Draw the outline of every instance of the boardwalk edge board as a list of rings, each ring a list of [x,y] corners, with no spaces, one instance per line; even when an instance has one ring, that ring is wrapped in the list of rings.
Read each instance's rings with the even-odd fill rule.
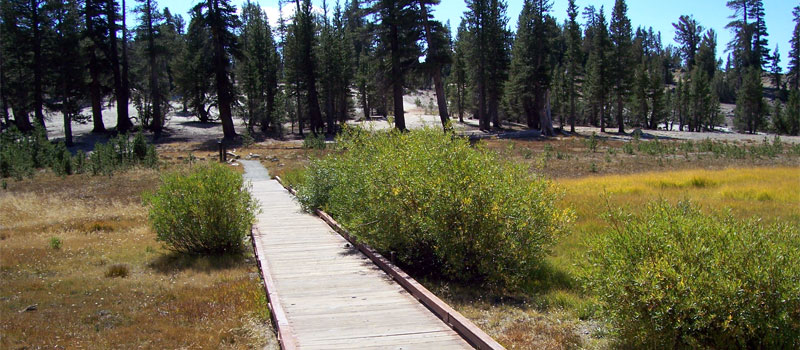
[[[285,313],[277,295],[277,289],[269,271],[268,265],[265,260],[262,264],[261,257],[258,256],[258,251],[262,249],[260,239],[261,233],[256,226],[252,226],[251,231],[251,240],[256,260],[260,271],[268,301],[271,318],[276,329],[278,341],[282,350],[293,350],[297,349],[297,344]]]
[[[344,228],[328,214],[318,209],[314,212],[344,238],[365,255],[413,296],[473,346],[481,350],[498,350],[506,349],[473,323],[436,296],[415,280],[368,245],[356,242]],[[286,185],[280,177],[275,176],[275,180],[293,195],[297,195],[296,190]]]

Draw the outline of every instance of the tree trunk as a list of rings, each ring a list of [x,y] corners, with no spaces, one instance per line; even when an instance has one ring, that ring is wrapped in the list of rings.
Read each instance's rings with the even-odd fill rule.
[[[617,93],[617,103],[616,116],[618,128],[618,132],[622,134],[624,134],[625,133],[624,128],[623,107],[623,105],[624,101],[623,101],[621,93]]]
[[[73,139],[71,125],[71,117],[70,113],[66,111],[66,109],[62,111],[64,127],[65,141],[65,145],[68,146],[72,146],[73,144]]]
[[[106,131],[102,117],[102,100],[99,72],[99,64],[93,46],[90,50],[90,75],[91,79],[90,88],[91,105],[93,122],[93,133],[101,133]]]
[[[43,89],[42,84],[43,74],[41,24],[38,4],[36,0],[31,0],[30,4],[32,13],[31,24],[33,32],[33,61],[34,79],[33,83],[34,89],[34,109],[36,122],[44,129],[46,130],[45,122],[43,112]]]
[[[214,43],[214,55],[216,86],[217,91],[219,116],[222,124],[224,139],[231,140],[235,138],[236,134],[232,117],[231,104],[233,100],[232,87],[227,73],[229,64],[225,56],[223,33],[224,29],[223,23],[219,23],[222,19],[220,15],[219,0],[208,0],[210,5],[208,10],[216,20],[211,24],[212,30],[212,36]]]
[[[296,113],[298,122],[299,134],[302,137],[304,137],[303,129],[304,125],[302,116],[301,101],[299,88],[297,88],[295,93],[296,97]],[[299,83],[294,86],[299,87]]]
[[[550,102],[550,94],[547,90],[544,95],[544,103],[543,107],[539,109],[539,124],[542,135],[549,136],[554,136],[554,132],[552,122],[552,116]]]
[[[574,81],[571,86],[573,90],[570,93],[570,133],[575,133],[576,114],[575,101]]]
[[[488,119],[491,121],[493,128],[498,130],[502,128],[500,123],[498,109],[499,109],[498,102],[498,97],[491,93],[488,103]],[[487,125],[488,123],[490,121],[487,121]]]
[[[154,138],[158,139],[161,135],[163,127],[163,120],[160,102],[160,95],[158,81],[158,72],[156,69],[156,49],[155,47],[152,12],[153,13],[152,3],[150,0],[146,0],[146,20],[148,39],[148,54],[150,73],[151,105],[152,105],[152,116],[153,120],[152,125],[152,129],[154,133]]]
[[[110,51],[112,63],[114,70],[114,79],[117,102],[117,131],[123,133],[127,132],[134,126],[130,120],[128,110],[129,89],[128,76],[127,41],[126,14],[125,0],[122,0],[122,72],[120,69],[117,55],[116,32],[116,21],[110,19],[116,16],[116,11],[113,10],[113,4],[116,2],[112,0],[109,5],[108,15],[111,26],[110,45]]]
[[[390,27],[391,66],[393,96],[395,127],[402,132],[406,130],[404,115],[403,96],[403,75],[400,68],[400,54],[399,45],[398,28],[396,24],[392,23]]]
[[[1,51],[0,54],[0,113],[2,113],[3,119],[6,127],[10,125],[10,117],[8,111],[8,104],[5,85],[6,83],[4,78],[5,76],[5,69],[3,64],[4,58]],[[0,37],[2,34],[0,31]]]
[[[12,106],[11,108],[13,113],[14,117],[15,124],[18,130],[25,132],[32,130],[33,128],[32,124],[31,124],[27,113],[20,111]]]
[[[90,38],[89,53],[89,64],[90,78],[91,80],[89,88],[90,92],[93,126],[92,133],[101,133],[106,131],[102,117],[102,99],[100,83],[100,68],[96,52],[97,46],[96,38]],[[93,21],[90,11],[88,9],[91,4],[84,4],[87,8],[85,15],[86,17],[86,30],[91,36],[94,30]]]
[[[437,66],[433,68],[433,78],[439,113],[442,126],[445,131],[448,130],[449,116],[447,105],[446,96],[441,74],[441,67]],[[422,14],[425,33],[428,46],[428,52],[433,53],[438,52],[438,48],[434,39],[428,16],[427,7],[423,2],[420,2],[421,14]]]

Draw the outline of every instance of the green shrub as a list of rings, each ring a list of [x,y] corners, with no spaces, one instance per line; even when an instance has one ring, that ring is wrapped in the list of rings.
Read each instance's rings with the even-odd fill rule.
[[[589,138],[585,141],[586,143],[587,148],[592,152],[596,152],[598,142],[595,131],[594,133],[593,131]]]
[[[213,163],[197,164],[186,171],[171,172],[162,176],[162,184],[153,194],[144,196],[149,208],[149,218],[158,240],[163,242],[171,249],[178,252],[192,254],[214,254],[237,253],[242,251],[244,239],[254,221],[258,206],[257,202],[246,187],[242,175],[221,164]]]
[[[303,144],[303,148],[308,149],[326,149],[325,137],[321,134],[317,134],[315,137],[313,134],[308,134],[305,138]]]
[[[744,221],[735,219],[730,215],[706,215],[689,203],[684,202],[674,205],[662,201],[650,204],[644,215],[634,216],[620,212],[609,216],[613,230],[590,237],[583,267],[586,286],[601,300],[606,314],[618,331],[622,341],[635,348],[693,348],[738,349],[744,348],[795,349],[800,346],[800,235],[796,226],[781,224],[767,226],[756,220]]]
[[[86,154],[80,151],[74,157],[67,149],[63,142],[51,142],[47,140],[44,130],[38,127],[31,133],[22,133],[13,127],[0,135],[0,177],[12,177],[19,179],[32,176],[35,169],[50,168],[55,174],[64,176],[91,170],[93,174],[111,174],[115,171],[137,166],[155,167],[157,163],[157,154],[154,146],[147,143],[143,135],[139,132],[131,141],[128,135],[121,135],[111,139],[106,143],[97,143],[91,155],[87,158]]]
[[[54,250],[59,250],[62,246],[62,241],[59,237],[55,237],[55,236],[50,238],[49,243],[50,248]]]
[[[624,142],[623,145],[623,152],[627,154],[632,155],[635,153],[634,150],[634,148],[631,142]]]
[[[111,139],[106,143],[96,143],[93,151],[89,157],[89,166],[93,174],[111,175],[115,171],[128,169],[134,166],[157,167],[157,154],[154,145],[148,144],[142,134],[138,132],[131,141],[128,135],[120,135]]]
[[[298,188],[300,201],[305,208],[323,208],[334,216],[358,239],[385,253],[394,252],[400,263],[421,273],[430,273],[453,280],[509,287],[522,286],[540,264],[542,257],[571,218],[571,211],[556,209],[556,202],[560,197],[548,181],[530,172],[526,166],[501,160],[497,154],[480,146],[472,148],[467,140],[430,128],[406,133],[392,131],[373,134],[357,129],[346,129],[336,142],[340,150],[344,150],[312,163],[306,174],[304,183]]]

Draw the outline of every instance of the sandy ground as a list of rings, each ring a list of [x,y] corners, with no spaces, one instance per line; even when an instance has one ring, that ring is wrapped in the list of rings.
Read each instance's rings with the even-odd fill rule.
[[[180,113],[180,106],[176,104],[168,115],[164,133],[158,143],[187,142],[215,142],[223,137],[222,128],[220,122],[200,123],[193,115]],[[416,129],[424,127],[440,127],[440,121],[437,113],[435,97],[432,92],[422,92],[404,96],[404,105],[407,129]],[[657,137],[661,139],[690,140],[698,141],[710,138],[715,140],[760,142],[765,138],[772,139],[773,135],[760,133],[753,135],[736,133],[727,131],[713,132],[694,132],[658,130],[642,130],[642,139],[651,139]],[[483,137],[540,138],[538,131],[525,129],[523,125],[509,124],[507,130],[500,132],[483,132],[479,130],[477,120],[468,118],[461,124],[453,117],[455,131],[465,135]],[[81,149],[85,151],[91,150],[95,142],[108,140],[108,134],[91,134],[93,126],[90,121],[84,124],[72,122],[72,129],[75,145],[74,150]],[[580,126],[575,128],[578,134],[589,135],[594,132],[604,137],[622,140],[632,140],[634,128],[626,128],[626,134],[617,134],[615,128],[608,128],[609,133],[600,133],[599,128]],[[64,138],[64,130],[60,113],[48,114],[47,126],[48,136],[56,140]],[[389,120],[374,116],[368,120],[349,121],[350,125],[359,125],[369,129],[379,130],[393,127]],[[111,130],[115,128],[117,115],[115,105],[112,103],[104,105],[103,118],[106,129]],[[800,136],[780,136],[784,142],[800,143]],[[243,133],[246,126],[239,120],[235,120],[236,133]],[[137,111],[131,107],[129,113],[134,124],[138,124]],[[356,115],[361,116],[361,111],[357,108]],[[91,114],[87,108],[83,114]],[[290,129],[287,123],[285,130]]]

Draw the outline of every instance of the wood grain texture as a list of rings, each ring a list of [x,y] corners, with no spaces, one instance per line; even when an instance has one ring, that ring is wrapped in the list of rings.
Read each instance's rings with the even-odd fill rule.
[[[260,163],[244,161],[245,177],[252,182],[252,192],[260,202],[262,209],[253,230],[253,241],[261,268],[282,347],[292,349],[471,349],[471,345],[447,324],[433,313],[377,266],[357,248],[331,229],[323,220],[301,211],[293,196],[276,181],[270,180],[266,171]]]

